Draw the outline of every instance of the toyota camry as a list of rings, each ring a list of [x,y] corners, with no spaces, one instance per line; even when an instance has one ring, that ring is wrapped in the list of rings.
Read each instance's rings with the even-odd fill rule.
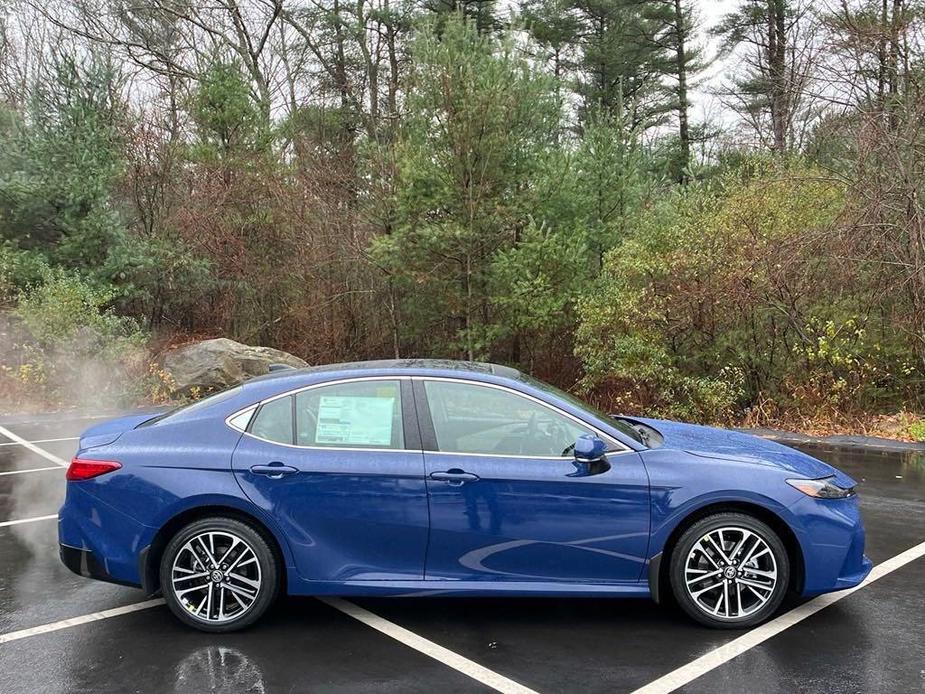
[[[67,473],[67,496],[59,515],[60,557],[73,572],[162,594],[169,608],[184,623],[206,631],[224,633],[257,621],[279,594],[362,596],[510,596],[671,598],[692,618],[710,627],[743,628],[770,618],[788,593],[806,596],[857,586],[870,570],[854,481],[841,471],[796,450],[742,433],[648,418],[613,416],[511,368],[489,364],[422,360],[396,360],[277,370],[171,412],[118,417],[85,431]]]

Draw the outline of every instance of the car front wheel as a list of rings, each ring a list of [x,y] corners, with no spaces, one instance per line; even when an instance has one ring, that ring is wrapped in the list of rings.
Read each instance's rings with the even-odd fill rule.
[[[235,519],[215,517],[195,521],[181,529],[168,544],[161,559],[160,580],[166,604],[180,620],[203,631],[214,632],[234,631],[252,624],[266,611],[276,598],[279,582],[279,568],[273,552],[262,535],[249,525]]]
[[[670,565],[670,579],[673,593],[680,607],[691,617],[701,623],[714,628],[743,628],[753,626],[766,620],[778,609],[787,591],[790,578],[790,565],[786,550],[778,535],[765,523],[749,515],[738,513],[719,513],[696,522],[682,535],[672,553]]]

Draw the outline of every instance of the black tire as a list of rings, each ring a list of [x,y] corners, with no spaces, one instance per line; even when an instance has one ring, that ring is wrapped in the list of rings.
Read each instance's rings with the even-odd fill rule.
[[[280,576],[279,562],[264,536],[248,523],[225,517],[209,517],[192,522],[177,532],[165,549],[160,561],[160,583],[165,602],[176,617],[186,624],[202,631],[217,633],[230,632],[245,628],[259,619],[274,602],[279,592]],[[235,537],[240,542],[235,547],[241,552],[242,544],[253,553],[256,563],[246,554],[247,569],[239,569],[238,574],[248,573],[244,580],[260,583],[256,589],[238,579],[231,585],[256,593],[252,600],[243,594],[247,607],[243,608],[233,598],[231,589],[221,589],[229,585],[229,578],[215,580],[215,585],[198,592],[188,593],[192,599],[211,594],[202,600],[211,600],[221,592],[221,605],[208,603],[214,618],[208,619],[197,615],[185,595],[178,595],[188,583],[183,583],[176,589],[174,581],[174,563],[182,551],[181,564],[192,559],[187,543],[205,533],[215,533],[220,542],[231,543]],[[203,552],[203,566],[195,569],[212,570],[207,552]],[[222,616],[226,595],[231,613],[238,612],[237,616]],[[208,586],[212,578],[200,578],[193,581],[204,580]],[[231,564],[236,556],[231,549]]]
[[[790,579],[790,563],[786,549],[777,533],[764,522],[744,513],[722,512],[700,520],[685,531],[672,551],[669,570],[670,583],[675,600],[686,614],[703,625],[723,629],[740,629],[754,626],[770,618],[780,606],[788,590]],[[770,583],[771,579],[750,573],[749,569],[769,573],[776,569],[776,581],[771,589],[749,587],[744,581]],[[763,554],[757,559],[748,559],[748,566],[741,562],[747,558],[751,540],[746,532],[758,536],[765,544],[755,551]],[[716,549],[720,528],[727,543],[722,549],[736,575],[727,577],[732,571]],[[738,546],[738,539],[749,537],[736,557],[730,556]],[[713,603],[714,596],[719,614],[711,614],[706,601]],[[692,555],[692,551],[703,538],[707,553],[699,549]],[[702,568],[688,570],[689,560]],[[707,577],[717,570],[722,572],[718,577]],[[706,588],[716,580],[721,581],[712,588]],[[695,586],[688,588],[688,575]],[[710,533],[715,533],[709,541],[704,538]],[[703,590],[703,597],[692,595]],[[704,571],[703,578],[698,578],[700,571]]]

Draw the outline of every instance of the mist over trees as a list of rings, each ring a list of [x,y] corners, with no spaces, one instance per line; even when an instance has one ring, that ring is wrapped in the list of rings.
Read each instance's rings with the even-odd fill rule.
[[[7,388],[54,384],[61,368],[43,356],[57,340],[96,354],[217,335],[286,349],[314,363],[373,358],[434,356],[504,362],[584,393],[613,409],[713,421],[839,421],[869,413],[922,410],[925,363],[925,102],[922,41],[925,4],[917,0],[739,0],[719,22],[707,27],[693,0],[320,0],[151,0],[0,0],[0,299],[9,323],[0,380]],[[717,52],[727,69],[714,89],[725,110],[710,122],[694,100]]]

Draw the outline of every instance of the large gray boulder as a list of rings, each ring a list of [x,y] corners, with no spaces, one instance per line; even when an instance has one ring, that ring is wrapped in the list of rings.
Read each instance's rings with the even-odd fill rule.
[[[268,347],[250,346],[225,338],[217,338],[181,346],[168,352],[163,359],[164,368],[174,378],[177,392],[188,393],[194,390],[205,393],[233,386],[252,377],[268,373],[271,365],[282,364],[296,368],[308,366],[307,362],[288,353]]]

